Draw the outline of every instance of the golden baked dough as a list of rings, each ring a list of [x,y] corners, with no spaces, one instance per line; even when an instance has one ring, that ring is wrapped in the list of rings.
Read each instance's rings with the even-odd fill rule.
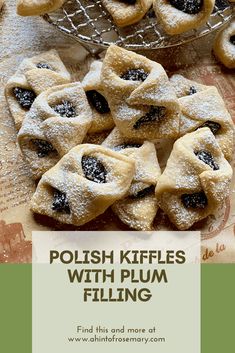
[[[171,83],[175,91],[178,98],[179,98],[197,93],[209,88],[209,86],[204,85],[188,79],[183,76],[179,74],[174,74],[170,79],[170,83]]]
[[[220,61],[228,68],[232,69],[235,68],[235,20],[233,20],[229,23],[227,27],[222,29],[216,36],[213,48],[215,55],[218,59]]]
[[[215,0],[193,0],[193,2],[188,0],[178,1],[180,0],[154,0],[153,4],[156,15],[159,19],[164,29],[168,34],[173,35],[180,34],[187,31],[197,28],[205,24],[210,16],[214,8]]]
[[[92,120],[92,124],[88,132],[89,133],[96,133],[101,132],[105,130],[109,130],[113,128],[114,124],[108,103],[105,97],[105,94],[100,78],[102,66],[102,62],[98,61],[94,61],[91,65],[90,69],[88,73],[84,78],[82,82],[82,85],[86,93],[92,112],[93,119]]]
[[[5,94],[9,108],[13,117],[17,131],[21,127],[23,119],[30,108],[36,96],[47,89],[56,85],[64,84],[70,82],[71,78],[69,73],[55,50],[51,50],[30,58],[27,58],[23,60],[15,74],[8,81],[5,88]],[[18,93],[19,94],[14,93],[16,88]]]
[[[135,170],[135,162],[130,158],[102,146],[87,144],[83,144],[74,148],[67,154],[51,169],[45,173],[39,183],[31,203],[31,208],[34,212],[49,216],[63,223],[71,224],[79,226],[84,224],[95,218],[102,213],[117,200],[123,197],[127,192],[131,183]]]
[[[201,127],[209,127],[214,134],[224,154],[226,159],[231,160],[233,155],[234,133],[234,126],[230,115],[226,108],[225,103],[215,87],[208,87],[208,89],[189,96],[183,97],[179,99],[181,108],[180,129],[180,136],[193,131]]]
[[[0,0],[0,12],[2,8],[5,1],[6,0]]]
[[[185,230],[189,228],[196,222],[205,218],[209,215],[214,214],[225,200],[229,194],[229,189],[232,176],[232,168],[226,160],[214,136],[209,128],[203,128],[194,132],[187,134],[175,142],[172,152],[169,158],[165,169],[158,181],[156,189],[156,194],[160,208],[162,208],[174,225],[181,230]]]
[[[26,114],[30,109],[36,97],[36,93],[32,89],[32,88],[28,83],[24,74],[19,74],[17,73],[9,79],[5,88],[5,95],[8,105],[10,111],[14,121],[16,129],[19,130],[21,126]]]
[[[166,73],[161,65],[142,56],[118,47],[112,44],[107,51],[103,64],[101,78],[115,124],[124,136],[131,138],[138,138],[144,140],[149,140],[166,137],[177,137],[179,128],[179,114],[180,110],[178,100],[166,74]]]
[[[139,230],[151,230],[154,218],[155,218],[158,208],[157,202],[154,191],[156,186],[157,181],[161,173],[157,158],[155,146],[152,142],[145,141],[142,145],[133,140],[124,138],[117,128],[115,128],[103,143],[103,145],[112,149],[135,160],[136,164],[136,171],[127,195],[122,199],[113,204],[112,209],[116,215],[120,218],[122,222],[126,224],[130,227]]]
[[[128,3],[128,0],[124,1],[114,0],[101,0],[103,5],[109,12],[113,18],[114,21],[117,25],[118,26],[122,27],[133,24],[141,20],[144,16],[151,6],[153,1],[151,0],[137,0],[133,2],[135,3]]]
[[[92,114],[84,90],[79,82],[53,87],[38,96],[34,102],[29,113],[28,113],[18,134],[18,142],[22,152],[30,167],[33,176],[36,180],[41,177],[43,173],[56,164],[59,159],[71,149],[82,142],[92,122]]]
[[[21,15],[22,16],[32,16],[45,14],[45,13],[54,11],[61,7],[64,3],[67,0],[18,0],[17,3],[17,14]]]

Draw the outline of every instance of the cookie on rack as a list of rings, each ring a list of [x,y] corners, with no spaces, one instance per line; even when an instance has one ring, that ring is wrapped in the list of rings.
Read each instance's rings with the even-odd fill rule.
[[[209,128],[203,128],[194,132],[187,134],[176,141],[164,171],[158,181],[156,189],[156,196],[160,207],[168,216],[171,221],[178,229],[183,230],[189,229],[194,223],[203,219],[210,215],[215,213],[228,196],[229,194],[232,175],[232,168],[224,157],[219,145]]]
[[[27,112],[29,111],[37,95],[49,88],[58,85],[64,84],[70,82],[71,78],[69,73],[60,58],[56,50],[51,50],[35,56],[31,58],[27,58],[23,60],[15,74],[8,81],[5,88],[5,94],[9,108],[13,117],[17,131],[20,128]]]
[[[132,159],[110,149],[102,146],[87,144],[83,144],[74,148],[59,161],[54,167],[44,174],[38,185],[31,202],[31,208],[34,212],[51,217],[63,223],[79,226],[88,222],[105,212],[105,210],[115,202],[126,194],[130,186],[135,170],[135,163]]]
[[[170,81],[175,91],[178,98],[184,97],[189,95],[189,96],[202,91],[209,88],[208,87],[208,86],[201,84],[198,83],[192,80],[190,80],[179,74],[175,74],[171,76]]]
[[[180,109],[177,97],[162,66],[159,64],[133,52],[111,45],[107,51],[103,63],[101,79],[114,121],[118,128],[125,137],[143,140],[152,140],[157,138],[172,137],[177,137],[179,129],[179,117]]]
[[[216,58],[228,68],[233,69],[235,68],[235,20],[233,20],[229,23],[227,27],[221,30],[217,35],[213,46],[213,50],[216,57]]]
[[[106,8],[113,18],[113,19],[117,26],[122,27],[130,25],[135,23],[141,20],[144,16],[151,6],[153,1],[151,0],[101,0],[102,4]]]
[[[140,144],[134,140],[125,138],[116,127],[114,129],[103,143],[103,145],[126,156],[135,160],[136,164],[135,174],[127,194],[123,199],[117,201],[113,204],[112,209],[122,222],[126,224],[131,228],[138,230],[151,230],[158,208],[157,202],[154,191],[159,177],[160,177],[161,173],[157,158],[155,146],[153,143],[146,141],[142,144]]]
[[[180,128],[180,136],[182,136],[189,132],[191,132],[203,127],[209,127],[216,138],[227,160],[231,161],[233,156],[234,136],[234,126],[230,115],[222,98],[215,87],[208,87],[208,89],[191,95],[180,98],[179,99],[181,109]]]
[[[215,0],[153,0],[153,4],[156,15],[159,19],[164,29],[167,33],[171,35],[175,35],[183,33],[190,30],[195,29],[205,24],[208,20],[214,8]]]
[[[114,127],[114,123],[106,97],[100,77],[101,73],[102,66],[102,62],[98,61],[94,61],[91,66],[89,71],[82,81],[82,85],[86,93],[87,98],[91,108],[92,112],[93,119],[92,120],[92,124],[88,132],[92,134],[95,133],[99,133],[105,130],[110,130]]]
[[[84,91],[80,83],[77,82],[53,87],[38,96],[34,102],[30,111],[27,115],[19,132],[18,137],[18,142],[24,157],[29,164],[34,179],[39,179],[43,173],[56,164],[59,159],[71,149],[82,142],[87,132],[91,125],[92,119],[92,114]]]
[[[18,0],[17,3],[17,14],[21,15],[22,16],[33,16],[45,14],[45,13],[54,11],[58,9],[63,5],[66,0]]]

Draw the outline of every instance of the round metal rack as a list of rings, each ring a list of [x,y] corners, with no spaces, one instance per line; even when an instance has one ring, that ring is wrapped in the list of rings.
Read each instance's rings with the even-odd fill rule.
[[[122,28],[117,27],[109,14],[102,5],[100,0],[95,1],[91,0],[70,0],[65,3],[63,7],[56,12],[44,15],[43,18],[48,22],[64,33],[70,36],[84,45],[89,48],[93,47],[106,48],[113,43],[131,50],[150,49],[165,48],[180,45],[206,35],[222,26],[233,17],[233,5],[226,0],[216,0],[215,8],[208,22],[202,27],[187,32],[180,35],[171,36],[165,33],[158,21],[152,9],[151,8],[144,18],[137,24]]]

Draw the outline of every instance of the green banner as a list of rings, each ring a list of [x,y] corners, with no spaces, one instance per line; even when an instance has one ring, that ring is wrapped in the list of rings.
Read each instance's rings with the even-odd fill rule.
[[[234,334],[235,300],[235,265],[202,265],[202,327],[202,344],[201,353],[210,353],[233,352],[235,344]],[[1,351],[5,353],[32,353],[31,343],[32,343],[31,333],[32,329],[31,310],[31,284],[31,265],[0,265],[0,333]]]

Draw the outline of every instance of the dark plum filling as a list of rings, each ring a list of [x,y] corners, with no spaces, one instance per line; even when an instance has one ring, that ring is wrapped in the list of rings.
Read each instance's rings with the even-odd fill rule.
[[[17,87],[13,89],[13,92],[17,100],[21,107],[27,110],[29,110],[31,107],[36,97],[35,91],[19,87]]]
[[[70,214],[70,209],[66,194],[56,189],[54,189],[53,193],[53,197],[52,210],[56,211],[57,212],[63,213]]]
[[[155,187],[156,186],[152,185],[148,187],[142,190],[141,190],[135,194],[131,195],[130,198],[135,199],[137,199],[144,198],[144,197],[153,193],[155,189]]]
[[[203,4],[203,0],[170,0],[170,4],[177,9],[185,13],[190,14],[197,14],[202,10]]]
[[[105,97],[95,90],[91,90],[86,92],[86,95],[89,102],[92,107],[94,107],[98,113],[103,114],[111,112],[107,101],[105,98]]]
[[[185,194],[181,195],[181,200],[185,208],[202,209],[204,209],[207,205],[208,203],[207,198],[204,192],[200,192],[196,193],[190,194]]]
[[[45,63],[39,63],[35,65],[37,66],[36,67],[40,69],[45,69],[52,70],[52,68],[49,64]]]
[[[147,74],[143,69],[130,69],[120,76],[123,80],[140,81],[145,81],[148,76],[148,72]]]
[[[87,179],[97,183],[106,183],[106,180],[107,172],[104,166],[103,165],[97,158],[89,156],[83,156],[82,159],[82,167],[84,174]]]
[[[137,120],[133,127],[135,130],[139,129],[142,125],[153,122],[157,122],[164,118],[166,113],[166,108],[161,106],[151,106],[149,112],[144,116]]]
[[[221,126],[220,124],[212,121],[207,121],[198,128],[201,128],[206,127],[210,128],[210,129],[214,135],[220,130]]]
[[[134,5],[136,2],[136,0],[119,0],[119,1],[130,5]]]
[[[33,145],[36,147],[36,151],[39,158],[42,158],[49,155],[51,153],[57,151],[53,148],[52,144],[47,141],[38,139],[33,139],[35,140],[32,140]]]
[[[218,164],[215,162],[213,157],[210,152],[209,152],[202,150],[194,152],[195,154],[198,158],[200,160],[211,167],[214,170],[218,170],[219,168]]]
[[[133,143],[125,143],[114,147],[114,150],[119,151],[123,149],[130,148],[137,148],[141,147],[141,144]]]
[[[62,102],[56,105],[52,106],[52,109],[62,117],[72,118],[76,116],[76,112],[75,108],[72,104],[71,102],[64,100]]]
[[[193,95],[193,94],[197,93],[197,88],[196,90],[195,86],[191,86],[189,90],[189,95]]]
[[[235,35],[232,35],[230,38],[230,42],[234,45],[235,45]]]

